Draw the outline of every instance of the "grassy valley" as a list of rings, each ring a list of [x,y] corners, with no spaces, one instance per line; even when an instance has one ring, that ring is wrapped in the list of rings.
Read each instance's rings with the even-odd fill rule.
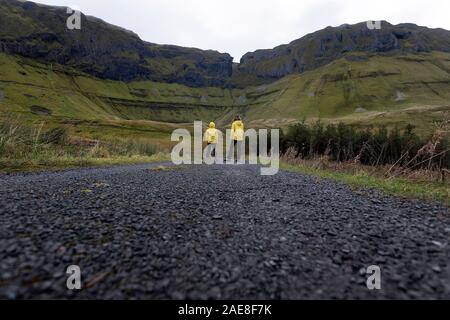
[[[69,158],[102,159],[107,162],[124,156],[145,157],[160,153],[168,153],[171,147],[170,134],[177,128],[191,128],[194,121],[215,121],[219,129],[227,128],[236,114],[242,115],[248,128],[286,128],[299,122],[331,124],[344,123],[356,129],[385,126],[389,129],[404,128],[409,124],[413,125],[417,134],[425,140],[450,120],[450,50],[447,39],[448,32],[406,24],[394,26],[387,24],[379,33],[369,31],[361,24],[328,28],[272,50],[261,50],[245,55],[240,64],[233,64],[229,55],[211,51],[147,43],[131,32],[108,24],[95,18],[82,15],[87,32],[64,33],[65,13],[62,9],[8,0],[0,0],[0,4],[5,8],[0,15],[3,28],[0,32],[0,114],[3,167],[17,169],[45,165],[46,158],[58,158],[58,149]],[[56,132],[65,138],[48,144],[42,137]]]
[[[251,94],[256,97],[253,105],[246,110],[246,118],[260,124],[273,125],[293,123],[302,118],[312,121],[319,119],[325,122],[342,122],[362,126],[376,125],[403,126],[409,123],[416,125],[421,133],[426,134],[430,133],[432,122],[450,119],[450,54],[434,52],[430,54],[397,56],[384,56],[350,55],[318,69],[299,75],[292,75],[272,84],[256,88]]]
[[[180,85],[149,82],[137,82],[129,83],[107,80],[102,80],[63,66],[41,64],[29,59],[0,54],[0,88],[3,97],[0,101],[1,113],[18,116],[24,124],[37,126],[44,122],[46,127],[65,126],[75,135],[90,139],[124,139],[145,138],[167,147],[167,137],[176,128],[185,126],[195,120],[206,119],[217,119],[239,100],[241,92],[214,88],[191,88]]]
[[[154,146],[155,151],[168,152],[171,146],[170,135],[175,128],[191,128],[193,121],[200,120],[205,122],[216,121],[220,128],[226,128],[235,114],[242,114],[249,127],[286,127],[303,119],[312,122],[320,119],[324,123],[334,123],[343,122],[361,128],[372,126],[403,127],[413,123],[419,135],[426,136],[432,134],[436,124],[450,120],[450,54],[435,52],[428,54],[396,56],[371,56],[364,54],[352,54],[318,69],[301,74],[288,76],[274,83],[241,89],[227,89],[214,87],[194,88],[182,85],[144,81],[124,82],[100,79],[63,65],[42,63],[23,57],[0,54],[0,110],[3,119],[16,118],[24,127],[42,128],[43,131],[62,127],[76,144],[94,145],[97,140],[107,144],[137,142]]]
[[[326,122],[341,121],[357,125],[384,124],[391,125],[411,123],[416,125],[425,133],[432,122],[444,119],[450,110],[450,54],[436,52],[431,54],[407,55],[398,57],[384,56],[369,57],[362,55],[358,59],[351,55],[316,70],[299,75],[289,76],[272,84],[243,89],[193,88],[177,84],[158,83],[147,81],[125,83],[117,81],[99,79],[63,66],[42,64],[28,59],[0,54],[0,87],[3,93],[2,110],[19,114],[25,119],[34,121],[59,122],[78,120],[81,125],[86,122],[101,123],[111,126],[124,124],[124,131],[135,127],[139,132],[146,120],[150,130],[157,123],[190,123],[196,120],[215,121],[225,126],[233,114],[242,113],[248,122],[255,126],[284,126],[304,118],[311,120],[321,119]]]

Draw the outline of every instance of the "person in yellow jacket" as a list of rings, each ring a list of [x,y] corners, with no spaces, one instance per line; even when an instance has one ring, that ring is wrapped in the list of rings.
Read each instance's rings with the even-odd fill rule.
[[[234,144],[237,144],[237,142],[245,140],[244,139],[244,135],[245,129],[244,124],[240,116],[236,116],[232,125],[232,138],[234,142]]]
[[[237,149],[237,158],[238,163],[243,163],[245,159],[245,150],[243,150],[243,146],[244,146],[243,142],[245,138],[245,127],[241,117],[238,114],[234,119],[231,129],[232,144],[230,145],[230,149],[228,153],[228,160],[231,162],[234,158],[234,149]]]
[[[204,141],[206,141],[208,145],[207,148],[207,154],[213,156],[211,157],[215,157],[216,149],[219,137],[218,134],[218,130],[217,130],[214,122],[210,122],[209,129],[208,128],[204,135]]]

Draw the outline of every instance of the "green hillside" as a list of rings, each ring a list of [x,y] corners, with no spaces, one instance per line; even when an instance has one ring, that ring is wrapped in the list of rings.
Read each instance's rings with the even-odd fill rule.
[[[228,126],[235,114],[240,113],[250,127],[283,127],[300,120],[332,122],[342,121],[357,126],[415,124],[422,135],[434,131],[433,122],[450,120],[450,31],[423,27],[412,24],[392,25],[384,21],[381,30],[368,30],[366,23],[328,27],[276,48],[251,52],[245,55],[239,64],[233,64],[231,55],[214,51],[148,43],[132,32],[90,16],[82,15],[83,30],[66,30],[65,22],[67,18],[65,8],[48,6],[26,1],[0,0],[0,111],[3,117],[19,117],[21,122],[32,125],[44,123],[46,127],[65,126],[75,135],[89,139],[146,138],[167,145],[169,133],[176,127],[190,127],[195,120],[214,121],[222,128]]]
[[[308,120],[321,119],[326,122],[331,121],[341,121],[363,125],[382,124],[392,125],[399,124],[414,123],[424,132],[433,129],[429,126],[435,121],[450,119],[450,54],[437,52],[427,54],[414,54],[391,56],[359,54],[350,54],[323,67],[298,75],[288,76],[272,84],[261,86],[252,90],[247,93],[253,104],[243,109],[246,119],[262,125],[276,125],[294,122],[304,117]]]
[[[149,133],[162,132],[159,137],[166,135],[178,124],[184,126],[196,120],[210,121],[214,120],[222,126],[227,126],[235,113],[242,113],[249,125],[258,127],[287,125],[303,118],[310,120],[321,119],[325,122],[343,121],[360,125],[386,124],[390,125],[415,123],[423,133],[431,131],[433,121],[449,119],[450,105],[450,54],[435,52],[430,54],[391,56],[352,54],[315,70],[299,75],[288,76],[274,83],[246,89],[192,88],[177,84],[158,83],[149,81],[128,83],[99,79],[67,67],[40,63],[23,57],[0,54],[0,90],[3,97],[0,101],[0,111],[16,114],[26,121],[36,124],[44,121],[48,126],[62,124],[74,127],[75,132],[90,137],[98,137],[119,134],[144,135]]]
[[[0,111],[4,115],[16,115],[24,122],[35,125],[45,122],[46,126],[64,125],[72,128],[74,132],[88,138],[101,138],[120,135],[125,137],[134,136],[148,136],[167,139],[168,134],[175,128],[196,120],[209,119],[218,119],[235,105],[239,105],[243,94],[240,90],[232,90],[216,88],[192,88],[176,84],[157,83],[148,81],[127,83],[108,80],[102,80],[63,66],[43,64],[27,58],[0,54]]]

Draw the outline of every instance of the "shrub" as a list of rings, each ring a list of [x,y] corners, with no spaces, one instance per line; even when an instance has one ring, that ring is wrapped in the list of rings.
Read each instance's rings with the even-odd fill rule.
[[[363,130],[358,130],[351,126],[340,123],[338,125],[330,124],[325,127],[320,121],[309,125],[302,121],[289,127],[288,131],[281,133],[281,150],[284,154],[289,150],[295,150],[295,156],[305,159],[321,156],[327,156],[331,160],[339,162],[356,161],[366,165],[392,165],[405,166],[411,168],[424,168],[435,169],[450,168],[450,141],[446,130],[438,130],[434,136],[428,139],[421,139],[415,134],[413,125],[409,125],[403,129],[395,128],[389,131],[386,127],[370,128]]]
[[[42,134],[40,138],[40,142],[46,144],[59,144],[61,145],[66,143],[68,135],[67,130],[66,128],[62,127],[57,127],[59,128],[54,128]]]

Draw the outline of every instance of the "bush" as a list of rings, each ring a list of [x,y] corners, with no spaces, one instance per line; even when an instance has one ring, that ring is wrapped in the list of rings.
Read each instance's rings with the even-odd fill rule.
[[[143,139],[131,139],[123,141],[121,140],[115,142],[112,144],[105,144],[112,154],[126,156],[131,155],[135,155],[150,156],[155,155],[159,151],[156,145]]]
[[[68,135],[67,130],[67,129],[62,127],[58,127],[50,130],[44,133],[40,138],[40,142],[46,144],[59,144],[61,145],[66,143]]]
[[[409,125],[402,130],[395,128],[389,131],[386,127],[373,128],[358,130],[351,126],[340,123],[338,125],[330,124],[325,127],[320,121],[312,124],[307,124],[303,121],[289,127],[288,131],[281,133],[281,150],[284,154],[289,150],[295,150],[295,156],[305,159],[321,156],[328,156],[330,160],[339,162],[356,161],[366,165],[395,165],[413,168],[425,167],[431,169],[450,168],[450,141],[444,129],[437,132],[434,136],[427,139],[421,139],[415,134],[413,126]]]

